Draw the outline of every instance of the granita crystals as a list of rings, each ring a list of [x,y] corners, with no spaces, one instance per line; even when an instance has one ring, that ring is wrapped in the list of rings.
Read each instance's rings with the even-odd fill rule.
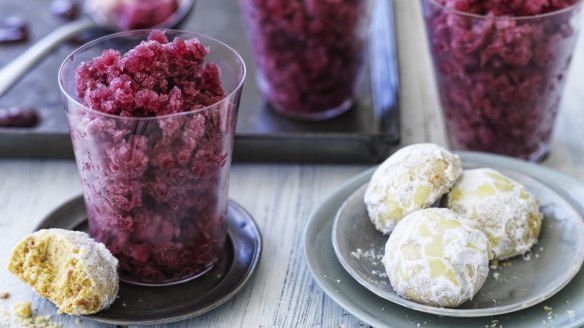
[[[366,36],[370,0],[317,0],[295,1],[269,0],[241,0],[242,13],[247,30],[257,70],[258,85],[264,97],[274,110],[289,117],[310,120],[324,119],[339,115],[347,110],[354,104],[357,93],[357,85],[363,62],[363,54]]]
[[[185,40],[177,36],[171,43],[163,32],[155,31],[144,41],[124,54],[114,50],[106,50],[99,56],[83,63],[76,69],[76,93],[81,103],[89,109],[69,108],[68,115],[75,153],[83,185],[91,235],[106,246],[120,260],[120,276],[127,281],[156,284],[180,281],[203,274],[219,259],[225,242],[228,171],[236,118],[232,102],[226,101],[220,78],[221,73],[217,65],[203,62],[209,50],[197,39]]]
[[[581,7],[577,0],[422,0],[430,48],[450,142],[453,148],[493,152],[533,160],[543,160],[549,149],[549,142],[562,91],[577,35],[577,22]]]

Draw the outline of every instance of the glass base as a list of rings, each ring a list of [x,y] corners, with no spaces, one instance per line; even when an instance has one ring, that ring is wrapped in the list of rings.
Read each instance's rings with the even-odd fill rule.
[[[330,119],[341,115],[349,110],[354,106],[355,102],[353,97],[346,100],[339,106],[329,109],[321,111],[315,112],[300,112],[290,111],[277,106],[270,103],[268,107],[277,114],[290,119],[300,120],[307,121],[320,121]]]
[[[482,148],[478,149],[471,147],[466,146],[462,146],[456,138],[449,135],[448,137],[449,145],[450,149],[454,151],[473,151],[490,153],[495,154],[512,157],[518,158],[527,161],[536,163],[541,162],[546,159],[549,155],[550,151],[550,146],[549,142],[540,145],[536,151],[527,153],[525,152],[508,153],[491,150]]]
[[[132,280],[125,278],[120,275],[120,281],[130,284],[134,285],[152,287],[160,287],[176,285],[184,283],[195,279],[201,276],[210,271],[219,260],[218,259],[212,263],[206,268],[200,272],[191,276],[186,277],[178,280],[167,281],[167,282],[163,281],[158,283],[151,283]]]
[[[531,162],[541,162],[545,160],[549,156],[550,152],[550,147],[548,146],[547,146],[540,148],[538,151],[530,155],[526,160],[527,160]]]

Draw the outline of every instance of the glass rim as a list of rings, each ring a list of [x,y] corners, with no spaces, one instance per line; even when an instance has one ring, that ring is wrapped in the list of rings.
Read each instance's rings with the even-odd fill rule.
[[[539,19],[553,16],[567,12],[572,10],[579,6],[581,6],[584,0],[578,0],[573,4],[567,7],[554,11],[546,13],[536,15],[520,16],[494,16],[475,14],[466,12],[448,7],[439,3],[435,0],[420,0],[423,2],[431,3],[431,4],[444,10],[452,13],[471,18],[482,19],[500,20],[513,21],[521,21],[526,20]]]
[[[68,61],[78,53],[102,41],[129,34],[145,34],[157,29],[136,29],[138,30],[134,30],[124,31],[106,35],[84,44],[73,51],[64,59],[58,71],[58,82],[61,93],[66,96],[68,100],[81,107],[89,112],[106,117],[132,121],[138,121],[169,118],[193,114],[206,111],[228,100],[242,88],[247,74],[247,68],[243,59],[240,54],[227,44],[212,37],[199,33],[181,30],[169,29],[158,29],[164,33],[190,34],[200,40],[205,39],[213,41],[231,51],[240,62],[243,70],[240,80],[235,88],[220,100],[214,103],[201,108],[188,111],[162,115],[142,117],[121,116],[98,111],[83,104],[66,91],[61,79],[63,71]]]

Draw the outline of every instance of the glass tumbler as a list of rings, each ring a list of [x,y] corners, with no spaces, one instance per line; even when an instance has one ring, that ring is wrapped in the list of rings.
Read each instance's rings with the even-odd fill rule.
[[[129,31],[115,34],[98,39],[83,46],[67,57],[59,72],[59,80],[78,168],[83,187],[91,237],[105,244],[120,263],[120,279],[131,283],[145,285],[161,285],[174,284],[195,278],[210,270],[221,257],[226,237],[226,215],[228,199],[228,181],[239,102],[245,74],[245,63],[232,48],[212,38],[188,32],[166,31],[169,41],[178,36],[184,39],[197,38],[210,49],[204,61],[215,63],[221,71],[221,83],[226,95],[223,99],[207,107],[175,114],[151,117],[123,117],[99,112],[83,106],[75,91],[75,73],[80,64],[100,55],[106,49],[114,49],[124,53],[148,37],[149,31]]]
[[[252,0],[240,0],[241,8],[256,68],[256,80],[261,93],[274,111],[287,117],[304,120],[323,120],[339,115],[351,108],[356,100],[362,68],[371,4],[371,0],[318,0],[296,1]]]
[[[549,152],[551,136],[566,76],[572,57],[581,19],[582,1],[555,12],[533,16],[511,17],[483,16],[466,13],[445,7],[434,0],[421,0],[433,65],[450,144],[453,149],[492,152],[534,161],[542,161]]]

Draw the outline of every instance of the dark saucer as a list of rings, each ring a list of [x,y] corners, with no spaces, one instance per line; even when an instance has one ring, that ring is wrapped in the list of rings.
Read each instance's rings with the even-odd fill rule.
[[[191,318],[212,310],[227,301],[240,291],[253,273],[259,261],[262,247],[261,234],[251,215],[240,205],[230,199],[228,206],[227,222],[228,236],[222,258],[211,270],[199,278],[176,285],[160,287],[144,287],[121,282],[117,300],[113,303],[111,307],[97,314],[83,317],[89,319],[109,324],[126,325],[143,325],[167,323]],[[78,196],[51,212],[35,229],[57,228],[87,231],[87,219],[85,205],[82,196]]]

